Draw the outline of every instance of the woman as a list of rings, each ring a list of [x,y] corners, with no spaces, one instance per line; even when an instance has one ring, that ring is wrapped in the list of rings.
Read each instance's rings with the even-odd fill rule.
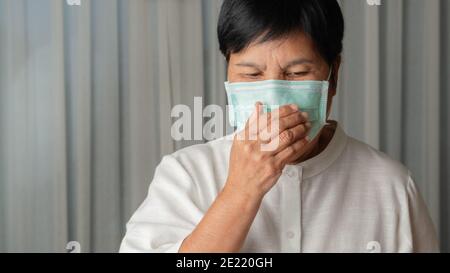
[[[238,128],[238,133],[212,142],[187,148],[165,157],[157,169],[147,198],[128,223],[127,231],[121,247],[122,252],[430,252],[439,251],[436,235],[425,205],[407,169],[380,152],[346,135],[337,122],[327,120],[336,90],[341,59],[344,24],[340,8],[336,0],[294,0],[272,1],[250,0],[225,0],[220,14],[218,33],[221,50],[228,62],[228,80],[226,87],[230,104],[233,108],[232,121]],[[252,113],[242,111],[249,103],[254,108]]]

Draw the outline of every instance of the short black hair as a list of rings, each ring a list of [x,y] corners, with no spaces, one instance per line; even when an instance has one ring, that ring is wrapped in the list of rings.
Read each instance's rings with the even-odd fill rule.
[[[221,53],[229,60],[230,54],[234,53],[238,53],[260,38],[259,42],[264,42],[277,39],[299,31],[304,33],[311,38],[321,55],[330,66],[342,52],[344,31],[344,21],[341,9],[336,0],[224,0],[219,17],[218,25],[217,29]]]

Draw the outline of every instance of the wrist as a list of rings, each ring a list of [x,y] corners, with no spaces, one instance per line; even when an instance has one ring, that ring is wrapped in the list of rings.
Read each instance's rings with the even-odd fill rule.
[[[239,203],[245,203],[249,205],[255,205],[259,206],[263,199],[265,195],[266,194],[262,191],[255,188],[245,187],[247,188],[239,187],[234,186],[236,185],[231,185],[227,182],[221,192],[221,196],[222,195],[227,199],[231,199]]]

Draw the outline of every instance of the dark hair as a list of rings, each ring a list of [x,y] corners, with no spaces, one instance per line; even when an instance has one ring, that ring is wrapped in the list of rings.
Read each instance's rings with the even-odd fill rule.
[[[344,19],[339,5],[336,0],[224,0],[219,17],[218,28],[218,34],[220,49],[224,56],[229,60],[230,54],[239,52],[246,48],[249,44],[261,38],[258,42],[264,42],[277,39],[299,31],[304,33],[311,38],[321,55],[328,64],[332,64],[341,53],[343,47],[342,43],[344,32]]]

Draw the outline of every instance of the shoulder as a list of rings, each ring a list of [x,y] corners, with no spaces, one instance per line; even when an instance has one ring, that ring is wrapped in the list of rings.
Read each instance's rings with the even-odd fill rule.
[[[197,202],[197,205],[205,209],[214,199],[218,191],[226,178],[228,162],[228,157],[227,152],[229,145],[231,148],[231,142],[224,138],[222,138],[207,143],[190,146],[179,150],[171,154],[164,156],[156,169],[154,177],[150,186],[150,192],[155,196],[177,196],[177,199],[183,199],[185,195]]]
[[[211,183],[211,181],[215,181],[215,183],[222,183],[226,177],[228,166],[229,156],[232,144],[232,139],[229,135],[216,140],[201,144],[190,146],[179,150],[165,157],[162,161],[171,162],[170,166],[166,164],[165,169],[169,168],[174,170],[177,169],[189,176],[191,179],[197,183]]]
[[[164,156],[158,165],[155,172],[155,177],[163,175],[170,177],[180,176],[182,175],[186,178],[195,179],[204,177],[205,174],[221,171],[228,167],[228,161],[229,153],[231,149],[232,141],[229,136],[227,136],[216,140],[201,144],[194,145],[183,148],[170,154]]]
[[[372,181],[376,182],[380,185],[387,186],[387,185],[394,186],[399,186],[404,189],[407,187],[411,179],[411,173],[403,164],[380,151],[367,144],[348,136],[347,146],[343,155],[344,160],[342,161],[347,163],[354,173],[361,175],[365,178],[366,181]]]
[[[229,135],[206,143],[194,145],[179,150],[170,155],[172,157],[178,161],[182,163],[196,163],[194,162],[203,163],[205,161],[209,162],[213,161],[219,157],[227,156],[231,148],[232,141]]]

